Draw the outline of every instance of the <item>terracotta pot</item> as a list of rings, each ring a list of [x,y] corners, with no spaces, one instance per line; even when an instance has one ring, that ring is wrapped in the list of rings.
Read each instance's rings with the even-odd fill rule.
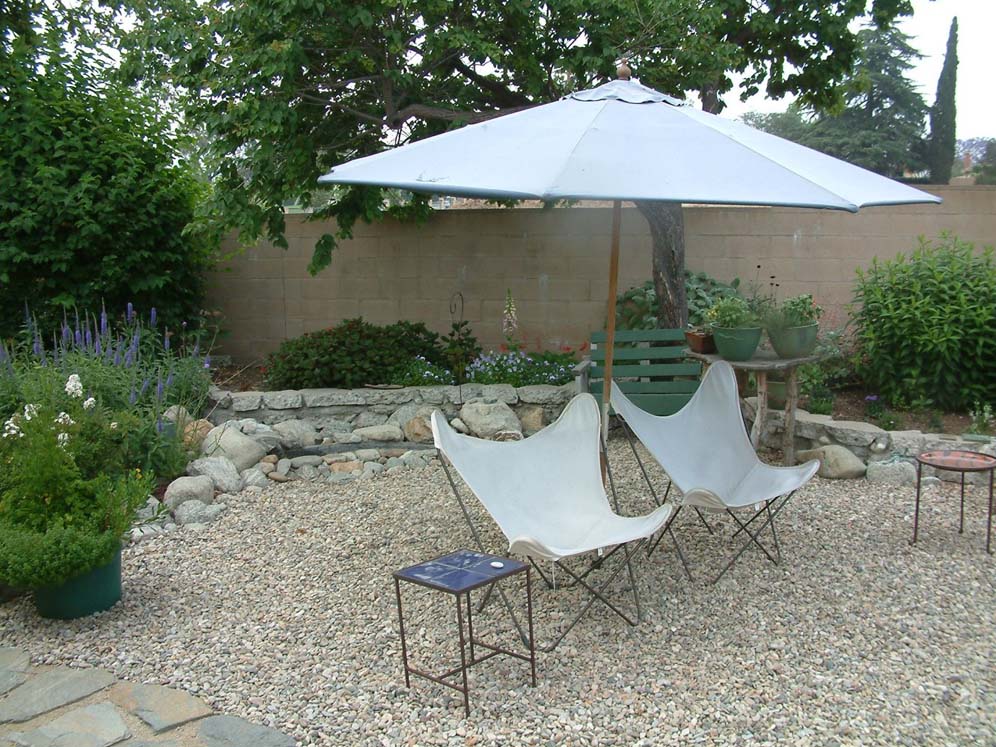
[[[710,354],[716,352],[715,340],[712,333],[698,330],[685,330],[684,335],[689,348],[691,351],[702,354]]]

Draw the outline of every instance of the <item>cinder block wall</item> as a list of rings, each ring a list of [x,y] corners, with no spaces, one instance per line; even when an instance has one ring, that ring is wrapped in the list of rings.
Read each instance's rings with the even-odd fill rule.
[[[328,228],[297,215],[288,215],[288,251],[262,243],[222,263],[209,278],[209,304],[222,312],[229,333],[220,351],[245,362],[264,357],[284,340],[358,315],[379,324],[403,319],[420,320],[441,333],[449,329],[451,296],[463,293],[463,314],[485,347],[501,344],[501,313],[507,288],[518,304],[521,337],[533,348],[579,347],[605,320],[611,209],[580,206],[554,209],[440,210],[422,227],[393,222],[357,226],[354,239],[338,247],[331,267],[313,278],[306,270],[315,240]],[[915,247],[918,234],[934,238],[945,229],[979,245],[996,243],[996,187],[949,186],[926,188],[944,198],[944,204],[871,208],[854,215],[835,211],[695,206],[685,207],[687,266],[725,280],[758,281],[766,289],[773,274],[781,297],[809,292],[828,309],[828,322],[842,320],[852,292],[855,268],[867,266],[873,257],[888,258]],[[634,207],[626,207],[623,218],[620,289],[643,283],[650,275],[650,237],[646,222]]]

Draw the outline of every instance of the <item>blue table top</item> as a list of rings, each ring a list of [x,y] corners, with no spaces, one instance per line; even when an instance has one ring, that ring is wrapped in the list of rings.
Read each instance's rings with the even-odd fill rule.
[[[477,588],[520,572],[527,568],[526,564],[512,559],[466,550],[458,551],[396,571],[394,577],[453,594],[460,594]]]

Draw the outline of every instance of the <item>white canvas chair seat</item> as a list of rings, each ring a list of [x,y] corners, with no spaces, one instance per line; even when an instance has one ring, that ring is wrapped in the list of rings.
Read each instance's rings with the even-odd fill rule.
[[[610,405],[668,474],[671,481],[682,493],[680,505],[730,513],[750,506],[763,505],[769,515],[761,530],[770,524],[777,548],[771,506],[781,497],[778,511],[791,494],[810,480],[820,467],[816,459],[794,467],[769,466],[760,460],[750,442],[742,417],[735,373],[728,362],[718,361],[709,367],[693,397],[680,411],[668,416],[657,416],[645,412],[628,399],[613,381]],[[760,547],[756,535],[747,530],[751,540]]]
[[[555,422],[524,440],[512,442],[488,441],[457,433],[438,410],[430,416],[436,448],[454,468],[494,520],[508,541],[508,551],[537,560],[553,561],[594,597],[548,650],[557,645],[597,598],[632,624],[636,624],[600,594],[620,569],[628,567],[639,618],[639,603],[627,544],[646,541],[667,524],[675,508],[667,504],[642,517],[623,517],[612,510],[602,480],[600,461],[600,414],[597,402],[590,394],[581,394],[572,399]],[[596,590],[584,580],[592,568],[579,575],[561,563],[564,559],[607,548],[622,549],[627,561]],[[451,485],[479,545],[480,540],[451,478]]]

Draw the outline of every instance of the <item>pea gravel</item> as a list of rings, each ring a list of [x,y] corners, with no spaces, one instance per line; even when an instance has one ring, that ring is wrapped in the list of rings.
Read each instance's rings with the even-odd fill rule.
[[[925,496],[918,546],[910,548],[913,489],[851,481],[812,481],[779,517],[784,563],[776,568],[751,549],[717,586],[704,583],[732,549],[729,520],[713,519],[718,533],[711,537],[690,513],[679,518],[678,533],[697,580],[688,582],[670,546],[639,565],[645,622],[632,629],[599,605],[553,654],[539,656],[537,689],[527,687],[527,666],[500,656],[471,670],[471,718],[465,718],[458,694],[421,679],[404,688],[391,571],[472,543],[438,465],[345,484],[287,483],[241,494],[219,520],[203,530],[180,529],[125,549],[125,599],[108,613],[73,622],[42,621],[25,598],[0,606],[0,645],[21,646],[35,663],[105,667],[121,678],[182,688],[221,711],[288,732],[303,745],[927,745],[996,744],[996,561],[985,553],[985,495],[970,489],[964,535],[957,534],[957,487],[938,486]],[[405,590],[412,653],[423,666],[454,665],[452,599],[410,586]],[[611,461],[626,513],[646,511],[649,501],[625,442],[612,440]],[[534,587],[538,637],[547,641],[579,598],[575,590],[552,590]],[[490,604],[474,621],[479,635],[514,642],[500,604]],[[491,549],[502,552],[500,537],[482,516]],[[512,584],[509,598],[521,600],[521,588]]]

